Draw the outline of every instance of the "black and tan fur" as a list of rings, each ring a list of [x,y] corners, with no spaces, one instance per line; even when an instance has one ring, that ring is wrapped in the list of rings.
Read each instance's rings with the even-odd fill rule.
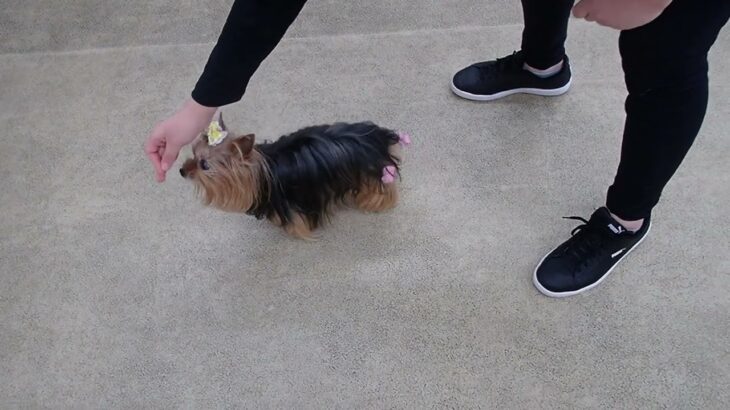
[[[209,147],[206,135],[201,135],[193,146],[194,157],[185,161],[180,171],[182,176],[193,181],[205,204],[227,211],[248,213],[258,218],[266,218],[297,238],[311,238],[313,230],[323,225],[338,205],[350,205],[367,212],[378,212],[394,207],[397,201],[397,184],[382,182],[383,170],[386,166],[399,167],[400,157],[398,151],[400,138],[397,133],[369,122],[351,124],[341,123],[308,127],[282,137],[275,142],[255,144],[255,135],[229,136],[218,145]]]

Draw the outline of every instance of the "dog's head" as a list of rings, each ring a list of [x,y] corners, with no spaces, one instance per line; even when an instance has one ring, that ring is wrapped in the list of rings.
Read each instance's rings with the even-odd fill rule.
[[[254,134],[238,136],[233,135],[226,127],[220,113],[215,120],[217,125],[216,135],[210,136],[211,130],[202,133],[192,145],[193,157],[186,160],[180,169],[181,176],[193,182],[198,192],[206,205],[211,205],[226,211],[247,211],[252,208],[258,199],[260,179],[265,167],[261,156],[254,147]]]

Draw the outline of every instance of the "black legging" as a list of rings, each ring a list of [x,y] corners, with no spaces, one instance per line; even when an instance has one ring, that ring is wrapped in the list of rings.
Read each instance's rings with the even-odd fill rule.
[[[662,190],[674,173],[690,148],[700,128],[706,111],[708,96],[708,71],[707,54],[730,15],[730,0],[674,0],[657,19],[642,27],[620,32],[619,45],[628,93],[625,106],[627,112],[620,162],[614,182],[607,193],[607,207],[622,219],[633,220],[648,217],[659,200]],[[573,0],[522,0],[525,24],[522,45],[528,64],[540,70],[559,63],[565,54],[564,43]]]

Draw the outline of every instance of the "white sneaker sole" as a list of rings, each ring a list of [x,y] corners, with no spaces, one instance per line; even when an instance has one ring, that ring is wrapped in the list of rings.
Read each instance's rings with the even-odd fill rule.
[[[565,292],[554,292],[547,289],[540,284],[537,278],[537,270],[550,253],[552,253],[552,250],[542,258],[535,268],[533,275],[533,283],[540,293],[548,297],[559,298],[573,296],[589,290],[597,286],[609,276],[609,275],[618,264],[635,249],[639,246],[648,235],[651,229],[651,220],[646,232],[643,237],[613,265],[599,280],[592,284],[578,290]]]
[[[566,85],[556,89],[521,88],[517,88],[500,92],[494,94],[488,95],[472,94],[458,89],[454,84],[452,78],[451,85],[451,89],[454,94],[465,99],[476,101],[490,101],[502,98],[514,94],[522,93],[525,94],[530,94],[544,96],[558,96],[566,93],[572,85],[572,76]]]

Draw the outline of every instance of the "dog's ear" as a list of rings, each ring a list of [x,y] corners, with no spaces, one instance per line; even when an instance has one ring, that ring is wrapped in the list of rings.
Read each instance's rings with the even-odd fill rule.
[[[237,138],[232,141],[230,148],[233,152],[238,152],[243,157],[247,157],[251,152],[253,148],[255,140],[255,134],[249,134]]]

